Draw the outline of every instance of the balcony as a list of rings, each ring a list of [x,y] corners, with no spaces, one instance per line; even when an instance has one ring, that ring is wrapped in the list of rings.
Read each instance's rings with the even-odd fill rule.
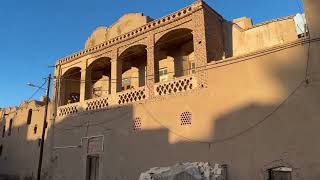
[[[149,95],[150,93],[146,85],[135,89],[131,89],[117,93],[114,95],[110,95],[102,97],[86,100],[82,102],[73,103],[58,107],[58,112],[57,116],[60,118],[73,115],[82,112],[98,110],[109,108],[113,106],[120,106],[137,102],[149,99],[150,97]],[[154,96],[165,96],[173,94],[186,92],[197,88],[197,84],[196,77],[193,75],[186,76],[180,77],[170,81],[162,82],[154,84]]]

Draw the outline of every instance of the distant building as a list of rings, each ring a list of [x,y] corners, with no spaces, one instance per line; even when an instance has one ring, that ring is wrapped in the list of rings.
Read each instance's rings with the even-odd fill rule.
[[[155,20],[140,13],[126,14],[111,26],[97,28],[87,40],[84,49],[57,61],[55,68],[55,79],[54,96],[51,108],[43,175],[44,179],[67,180],[138,179],[140,173],[154,167],[165,167],[181,162],[215,162],[227,168],[228,179],[276,180],[280,179],[291,180],[307,179],[312,180],[318,179],[320,170],[320,162],[317,157],[320,147],[315,139],[318,135],[320,113],[318,109],[320,102],[318,79],[320,75],[319,52],[319,32],[317,2],[305,0],[305,11],[309,29],[306,28],[304,15],[289,16],[254,25],[250,18],[245,17],[227,21],[203,1],[198,1],[182,9]],[[9,158],[11,152],[5,148],[21,148],[11,141],[0,139],[0,145],[4,145],[0,159],[0,174],[17,174],[21,177],[34,173],[34,169],[16,168],[7,164],[17,165],[21,159],[4,160],[3,156]],[[5,115],[5,134],[9,133],[10,117]],[[18,112],[17,117],[23,117],[26,124],[28,115]],[[18,156],[19,151],[12,151],[13,156]],[[24,139],[24,133],[22,139],[29,143],[35,140]]]

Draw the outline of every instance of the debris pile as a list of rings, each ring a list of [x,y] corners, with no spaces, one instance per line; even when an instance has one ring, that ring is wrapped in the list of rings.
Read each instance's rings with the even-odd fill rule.
[[[226,168],[221,166],[218,164],[214,164],[213,168],[208,162],[194,162],[192,163],[179,163],[173,166],[169,167],[155,167],[143,173],[141,173],[139,180],[226,180]]]

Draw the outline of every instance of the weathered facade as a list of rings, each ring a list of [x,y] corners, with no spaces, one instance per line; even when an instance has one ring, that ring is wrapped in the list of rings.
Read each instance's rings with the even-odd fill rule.
[[[0,179],[12,179],[31,180],[35,178],[37,173],[38,161],[39,155],[44,114],[45,108],[44,109],[45,98],[42,98],[41,101],[37,101],[33,100],[28,102],[23,102],[17,107],[0,109],[0,127],[1,131],[0,140]],[[49,167],[50,148],[52,145],[48,135],[46,137],[47,140],[45,146],[45,153],[43,173],[43,177],[48,177]],[[48,118],[48,128],[50,128],[53,122],[53,118]],[[50,106],[48,113],[51,114],[53,108]]]
[[[55,72],[55,94],[52,110],[55,124],[48,131],[50,142],[47,151],[48,173],[46,177],[58,180],[138,179],[140,173],[156,166],[167,166],[181,162],[215,162],[225,165],[228,169],[228,179],[236,180],[251,179],[271,180],[276,176],[290,176],[292,180],[316,180],[320,175],[320,161],[316,159],[320,146],[312,140],[319,134],[317,119],[320,115],[318,108],[320,104],[318,79],[320,66],[319,61],[319,14],[315,8],[320,3],[310,0],[305,0],[305,10],[309,29],[302,34],[297,33],[295,20],[293,16],[273,20],[254,26],[249,18],[239,18],[231,22],[227,21],[204,2],[198,1],[187,7],[161,18],[154,20],[142,14],[127,14],[110,27],[98,27],[88,39],[83,50],[57,61]]]

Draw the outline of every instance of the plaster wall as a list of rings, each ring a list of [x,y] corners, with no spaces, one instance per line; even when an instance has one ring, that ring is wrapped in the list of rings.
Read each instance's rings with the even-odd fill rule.
[[[92,111],[79,108],[77,114],[56,118],[56,127],[49,130],[49,134],[54,134],[51,140],[48,136],[46,142],[52,151],[48,151],[45,161],[51,163],[45,165],[44,176],[58,180],[85,179],[86,175],[87,156],[93,155],[99,157],[100,179],[137,179],[140,173],[154,166],[169,166],[178,162],[207,161],[228,165],[230,179],[239,180],[246,179],[250,180],[265,179],[267,169],[279,166],[292,167],[294,180],[306,179],[315,180],[320,176],[320,163],[316,158],[320,148],[312,137],[318,137],[319,97],[319,64],[318,60],[319,42],[313,39],[310,46],[303,40],[294,42],[297,38],[292,17],[274,21],[246,29],[234,25],[227,31],[220,16],[200,1],[191,6],[196,8],[183,10],[148,25],[149,31],[136,35],[132,32],[132,38],[112,44],[105,48],[99,47],[93,42],[85,51],[67,58],[57,65],[56,75],[63,75],[69,68],[81,67],[81,79],[85,80],[87,67],[96,59],[109,56],[113,67],[118,64],[117,58],[131,46],[142,44],[147,46],[147,65],[143,68],[147,75],[154,75],[155,44],[164,34],[179,28],[192,29],[194,52],[183,56],[178,53],[181,59],[193,59],[201,70],[192,77],[199,81],[198,88],[188,91],[165,96],[154,94],[154,77],[147,77],[146,82],[148,93],[148,99],[133,103]],[[32,126],[25,127],[26,109],[14,115],[22,120],[13,122],[16,127],[11,136],[0,140],[4,145],[4,156],[0,157],[0,173],[18,174],[22,178],[33,174],[37,157],[36,142],[39,136],[33,135]],[[89,136],[103,136],[103,149],[92,153],[89,149]],[[131,21],[124,16],[124,20],[116,23],[111,34],[123,34],[122,22]],[[181,117],[185,111],[191,113],[191,125],[182,125]],[[121,80],[122,68],[112,68],[111,79]],[[100,28],[90,37],[102,42],[105,29]],[[168,56],[160,61],[160,67],[168,66],[172,69],[173,58]],[[230,58],[221,61],[226,56],[222,53],[228,46],[231,51]],[[185,12],[186,16],[171,22],[167,18],[181,15]],[[316,32],[316,21],[309,20],[312,32]],[[84,82],[80,86],[80,94],[88,93]],[[117,87],[111,82],[111,91],[114,99]],[[39,107],[40,111],[36,118],[41,124],[43,109]],[[8,123],[13,116],[9,115],[4,122]],[[142,123],[140,128],[133,128],[138,122]],[[20,136],[15,136],[17,132],[25,132]],[[138,71],[128,73],[129,77]],[[145,24],[142,16],[141,25]],[[16,144],[19,139],[24,142]],[[43,125],[38,125],[39,131]],[[244,22],[243,26],[250,26]]]
[[[29,103],[27,102],[22,103],[19,107],[9,108],[2,109],[2,112],[9,115],[4,116],[4,118],[0,119],[1,134],[0,139],[0,143],[3,147],[2,155],[0,157],[0,176],[2,175],[5,177],[9,175],[12,176],[19,177],[20,179],[36,177],[40,147],[39,140],[41,137],[42,133],[44,110],[44,102],[36,101],[30,101]],[[50,147],[52,146],[52,142],[47,133],[46,140],[44,149],[43,172],[42,177],[44,178],[49,177],[49,167]],[[53,123],[51,117],[52,107],[50,104],[48,115],[48,128],[50,128]],[[27,120],[29,109],[32,109],[32,114],[31,123],[27,125]],[[8,135],[9,131],[9,124],[11,118],[13,122],[11,130],[11,136]],[[5,124],[6,129],[4,138],[2,136],[2,131]],[[35,133],[35,125],[37,129]]]
[[[186,93],[160,97],[135,104],[67,117],[59,121],[56,127],[58,132],[55,137],[57,146],[78,145],[82,136],[104,135],[104,151],[98,154],[100,158],[101,168],[101,179],[137,179],[140,172],[144,171],[152,167],[167,166],[178,162],[209,161],[228,165],[229,178],[237,180],[250,179],[266,179],[266,169],[281,165],[293,168],[293,180],[307,179],[316,180],[320,168],[318,160],[314,158],[320,149],[309,137],[316,137],[318,123],[316,118],[320,115],[317,110],[319,106],[318,83],[304,84],[308,45],[298,43],[293,46],[281,49],[277,48],[263,52],[257,56],[235,59],[230,59],[208,65],[208,88],[198,89]],[[87,146],[79,148],[54,150],[57,161],[55,179],[83,179],[85,171],[85,161],[87,154]],[[192,113],[192,125],[181,125],[180,117],[182,113],[187,111]],[[141,119],[141,130],[133,131],[133,123],[137,118]],[[310,58],[310,63],[317,60]],[[318,42],[315,46],[319,48]]]
[[[237,56],[252,52],[266,48],[268,48],[280,44],[293,41],[298,39],[297,33],[295,29],[295,23],[292,17],[286,18],[268,22],[245,29],[243,29],[239,26],[235,24],[232,25],[232,34],[227,35],[232,37],[231,45],[227,45],[232,47],[232,51],[233,49],[232,55]],[[243,19],[244,23],[246,22],[246,19]],[[237,22],[238,25],[241,22]],[[227,28],[229,27],[224,27]]]
[[[129,13],[119,18],[119,20],[109,27],[98,27],[90,36],[87,40],[85,46],[85,48],[89,48],[95,46],[113,38],[122,35],[131,31],[143,25],[147,24],[151,20],[149,17],[145,16],[141,13]]]

